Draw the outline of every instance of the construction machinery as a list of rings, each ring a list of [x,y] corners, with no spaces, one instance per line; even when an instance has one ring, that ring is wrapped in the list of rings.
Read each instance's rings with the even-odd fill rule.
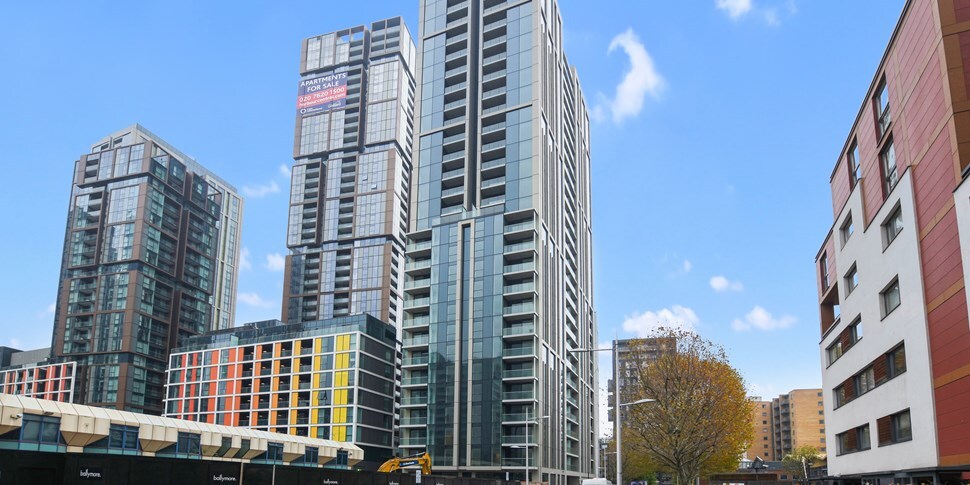
[[[432,461],[430,455],[426,452],[406,457],[394,457],[388,460],[379,467],[378,472],[390,473],[398,470],[420,468],[422,475],[430,475],[432,472]]]

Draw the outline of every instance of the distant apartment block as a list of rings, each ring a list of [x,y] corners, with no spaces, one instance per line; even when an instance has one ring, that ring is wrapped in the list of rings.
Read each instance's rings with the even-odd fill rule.
[[[970,3],[964,0],[907,1],[884,54],[851,124],[830,178],[834,221],[816,256],[821,327],[820,332],[829,474],[845,479],[902,483],[960,481],[970,473],[970,351],[970,320],[968,316],[966,275],[970,273],[970,184],[965,183],[970,168]]]
[[[416,52],[410,33],[400,16],[303,40],[301,51],[300,77],[295,130],[287,244],[290,252],[286,259],[282,319],[289,322],[313,321],[365,312],[398,327],[402,313],[405,235],[407,228],[412,155],[415,82],[412,71]]]
[[[810,446],[823,453],[827,452],[825,433],[825,420],[822,395],[822,389],[796,389],[772,399],[771,403],[773,459],[779,461],[799,447]]]
[[[21,351],[7,347],[0,346],[0,394],[8,394],[64,402],[72,402],[74,397],[74,377],[77,365],[73,362],[51,363],[50,358],[50,348],[45,348],[28,351]]]
[[[286,324],[277,320],[258,322],[190,338],[179,348],[174,350],[169,360],[165,416],[213,424],[242,427],[356,444],[364,450],[365,467],[374,468],[393,455],[395,380],[396,328],[368,315],[355,315],[327,320]]]
[[[230,324],[237,271],[242,204],[233,187],[140,125],[134,125],[100,140],[76,162],[68,215],[60,284],[56,306],[52,353],[55,362],[77,361],[75,398],[78,403],[160,415],[168,352],[188,337]]]
[[[782,459],[777,457],[774,451],[772,427],[773,426],[772,401],[762,401],[761,397],[753,396],[749,398],[751,407],[751,417],[753,436],[752,441],[741,460],[745,461],[752,461],[756,458],[760,458],[764,461],[773,461]]]
[[[609,408],[608,418],[611,423],[614,419],[615,413],[616,390],[615,383],[619,381],[621,403],[627,403],[636,399],[636,384],[637,372],[641,365],[653,363],[663,355],[676,352],[676,340],[669,338],[645,338],[643,339],[625,339],[613,341],[618,353],[617,357],[619,373],[614,372],[614,377],[608,381],[608,404]],[[621,417],[625,416],[626,409],[621,409]],[[631,350],[631,345],[636,350]]]

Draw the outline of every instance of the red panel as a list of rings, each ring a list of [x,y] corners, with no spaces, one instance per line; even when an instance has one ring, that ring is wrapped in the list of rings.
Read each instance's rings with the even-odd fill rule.
[[[837,165],[830,183],[831,185],[833,209],[833,217],[837,218],[841,212],[851,192],[852,187],[850,186],[848,162],[846,157],[844,156]]]
[[[959,22],[970,20],[970,0],[953,0],[953,2],[955,13],[956,21]]]
[[[970,399],[970,378],[966,377],[937,389],[935,394],[937,414],[937,424],[939,436],[939,454],[943,456],[964,454],[970,447],[970,420],[966,419],[967,415],[967,403]]]

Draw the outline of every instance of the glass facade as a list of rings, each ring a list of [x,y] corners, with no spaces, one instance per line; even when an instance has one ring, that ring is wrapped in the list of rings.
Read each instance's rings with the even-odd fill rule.
[[[593,347],[597,344],[592,295],[588,117],[576,75],[562,53],[561,21],[556,1],[507,2],[499,0],[423,0],[421,10],[418,128],[404,286],[401,446],[403,455],[428,449],[439,472],[479,477],[525,479],[527,447],[532,479],[558,484],[573,483],[592,475],[595,466],[597,417],[595,357],[571,350]]]
[[[59,361],[77,361],[77,402],[156,414],[162,413],[165,359],[171,348],[184,338],[231,322],[231,311],[241,203],[230,186],[144,128],[136,125],[111,135],[93,147],[92,153],[82,156],[76,165],[58,303],[52,352]],[[232,226],[234,241],[222,231]]]
[[[416,52],[409,33],[401,18],[393,18],[307,39],[302,50],[301,83],[337,76],[345,76],[338,87],[346,86],[346,95],[320,109],[299,109],[297,114],[287,239],[289,251],[282,319],[297,322],[366,313],[399,326],[401,312],[403,259],[411,162],[415,84],[411,70]]]

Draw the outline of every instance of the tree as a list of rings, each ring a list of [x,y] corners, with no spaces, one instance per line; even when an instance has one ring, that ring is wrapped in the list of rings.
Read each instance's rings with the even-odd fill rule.
[[[630,343],[632,366],[622,369],[627,385],[623,393],[633,399],[654,399],[655,402],[625,408],[624,437],[631,436],[630,446],[643,454],[641,459],[654,465],[657,470],[671,473],[677,485],[688,485],[694,478],[736,470],[741,456],[753,439],[750,404],[747,398],[743,378],[729,363],[724,349],[692,332],[659,327],[651,336],[653,342],[673,341],[677,343],[668,352],[662,352],[652,362],[646,348],[651,340],[639,340]]]
[[[815,447],[808,445],[804,445],[794,449],[791,453],[784,456],[782,462],[783,467],[796,479],[805,479],[807,471],[813,464],[821,459],[820,452]]]

